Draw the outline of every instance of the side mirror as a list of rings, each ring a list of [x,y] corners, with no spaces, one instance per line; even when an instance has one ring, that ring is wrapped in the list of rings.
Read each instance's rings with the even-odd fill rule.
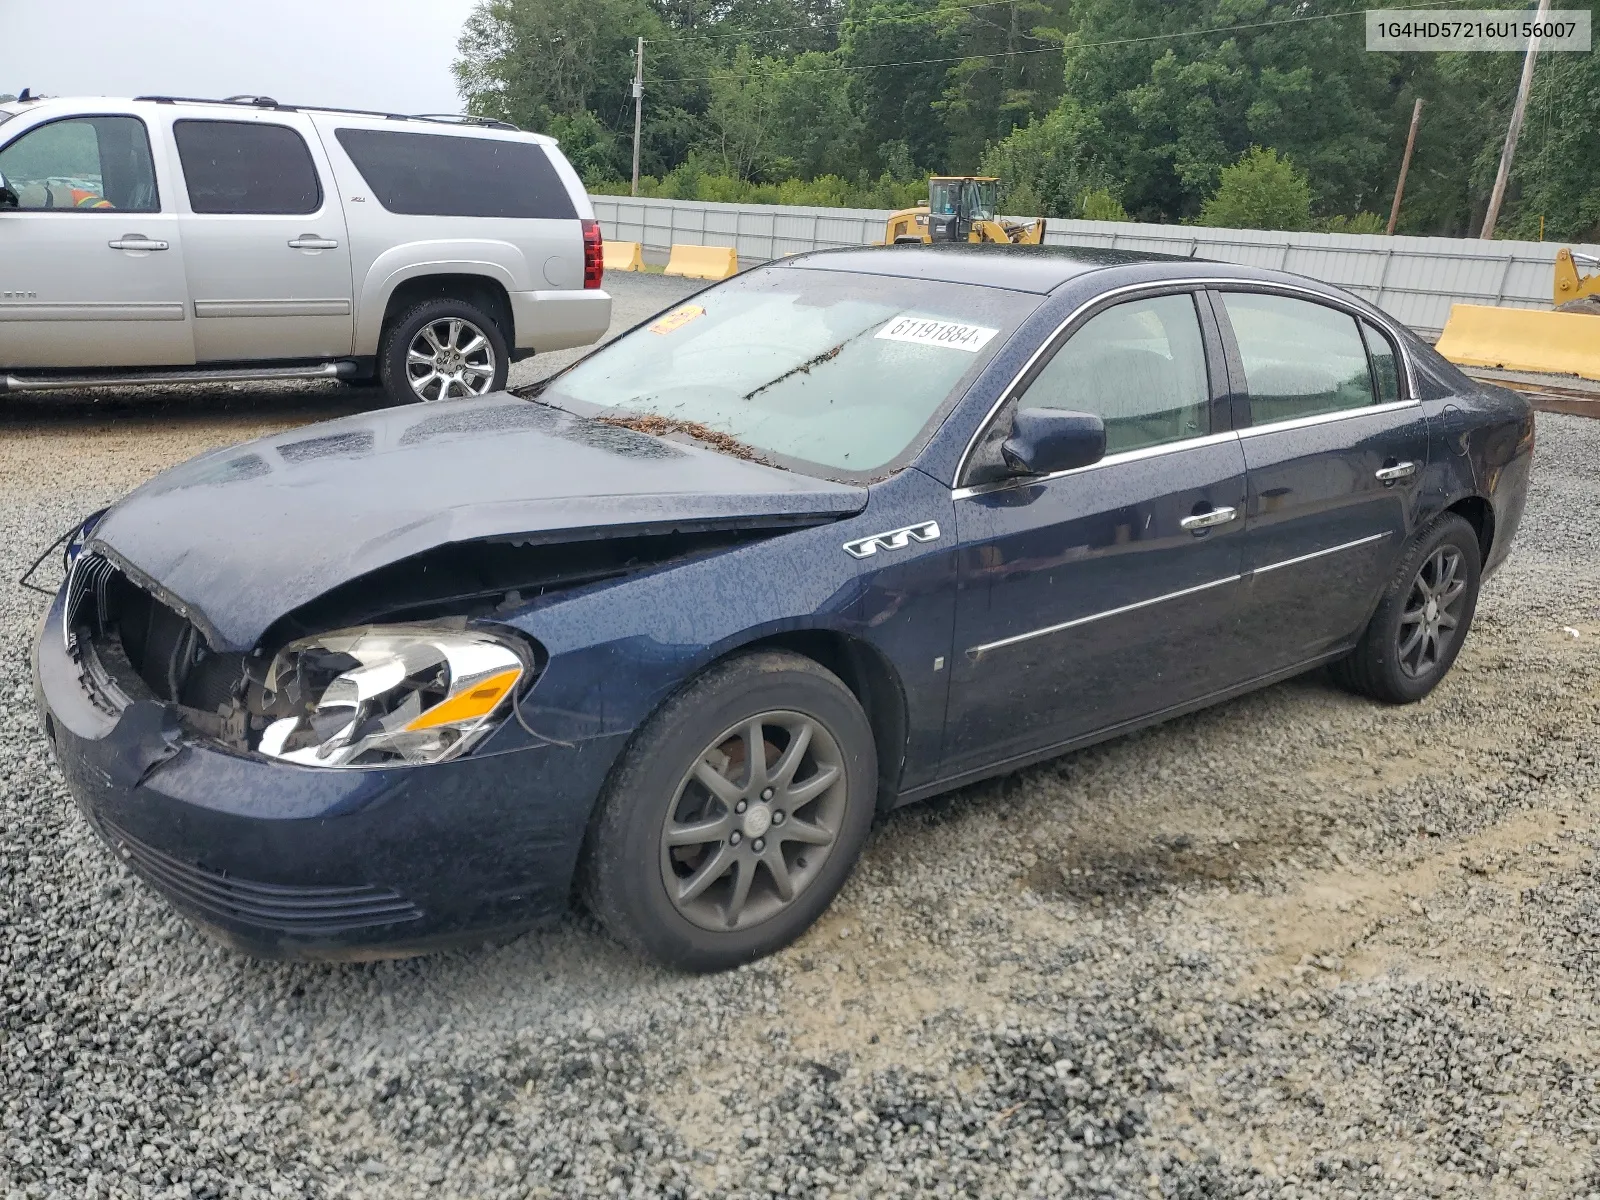
[[[0,208],[7,208],[14,209],[20,206],[19,198],[15,192],[10,186],[3,174],[0,174]]]
[[[1015,413],[1011,435],[1002,443],[1001,452],[1007,467],[1016,475],[1042,475],[1090,465],[1104,457],[1106,449],[1106,433],[1103,418],[1092,414],[1049,409],[1023,408]]]

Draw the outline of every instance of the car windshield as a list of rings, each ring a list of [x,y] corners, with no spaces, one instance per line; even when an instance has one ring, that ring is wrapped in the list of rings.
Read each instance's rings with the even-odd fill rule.
[[[805,473],[858,478],[886,473],[914,455],[964,389],[1041,297],[1002,289],[792,267],[757,269],[706,291],[636,328],[556,377],[537,396],[540,401],[588,414],[598,410],[650,432],[680,431]]]

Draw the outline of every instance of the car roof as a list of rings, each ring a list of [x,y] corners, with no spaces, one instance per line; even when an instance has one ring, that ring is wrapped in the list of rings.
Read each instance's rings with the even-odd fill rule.
[[[976,285],[1045,295],[1090,273],[1111,268],[1154,268],[1146,272],[1152,280],[1164,278],[1180,279],[1200,275],[1250,281],[1293,280],[1298,283],[1308,282],[1295,276],[1223,262],[1150,252],[1063,245],[1022,246],[979,243],[951,243],[863,247],[818,251],[778,260],[773,265]]]
[[[1147,263],[1184,263],[1192,261],[1177,256],[1089,247],[1061,246],[1019,246],[979,243],[948,243],[849,248],[814,252],[782,260],[787,266],[934,281],[975,284],[1045,295],[1075,278],[1098,269]]]

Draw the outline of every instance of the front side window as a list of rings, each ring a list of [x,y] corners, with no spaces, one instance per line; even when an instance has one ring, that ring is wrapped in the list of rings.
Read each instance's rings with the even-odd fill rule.
[[[321,186],[312,157],[300,133],[286,126],[265,123],[182,119],[174,123],[174,132],[192,211],[199,214],[298,215],[317,212],[322,206]]]
[[[1237,343],[1249,393],[1252,424],[1258,426],[1369,406],[1374,403],[1374,389],[1366,351],[1356,319],[1349,314],[1314,302],[1276,295],[1226,291],[1221,297]]]
[[[1205,355],[1194,300],[1188,293],[1128,301],[1099,313],[1078,329],[1037,375],[1017,402],[1020,407],[1059,409],[1100,415],[1106,426],[1108,455],[1201,436],[1210,433],[1210,402]]]
[[[0,152],[0,172],[18,197],[18,209],[141,212],[158,212],[159,203],[149,142],[143,123],[138,118],[123,116],[99,116],[57,120],[24,133]]]
[[[577,214],[566,188],[542,146],[532,142],[442,134],[424,134],[360,128],[340,128],[334,134],[380,204],[390,212],[413,215],[514,218],[574,219]]]
[[[1037,296],[993,288],[803,268],[765,268],[737,276],[624,335],[556,377],[537,395],[540,402],[662,433],[678,429],[707,441],[726,436],[764,460],[830,478],[873,477],[914,455],[1019,322],[1040,303]]]

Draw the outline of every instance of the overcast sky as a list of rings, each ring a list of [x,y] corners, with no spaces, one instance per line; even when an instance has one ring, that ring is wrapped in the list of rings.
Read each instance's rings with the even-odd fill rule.
[[[403,112],[458,112],[463,107],[450,71],[456,40],[474,0],[139,0],[0,0],[0,93],[17,93],[23,86],[50,95],[110,95],[167,94],[217,98],[240,93],[264,94],[286,103],[312,103]]]

